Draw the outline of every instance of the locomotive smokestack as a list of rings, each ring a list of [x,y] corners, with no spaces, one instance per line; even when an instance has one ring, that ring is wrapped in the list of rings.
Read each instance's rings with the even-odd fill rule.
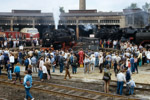
[[[86,0],[80,0],[79,3],[79,10],[86,10]]]

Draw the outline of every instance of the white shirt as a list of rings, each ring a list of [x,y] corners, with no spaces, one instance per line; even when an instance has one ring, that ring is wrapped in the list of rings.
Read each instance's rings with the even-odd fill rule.
[[[28,58],[29,62],[29,65],[31,65],[31,60],[32,59]]]
[[[146,56],[147,56],[147,59],[150,59],[150,53],[149,50]]]
[[[42,60],[40,60],[39,67],[45,66],[44,65],[44,61]]]
[[[131,86],[136,87],[135,82],[132,80],[131,80],[126,84],[130,84],[128,85]]]
[[[123,82],[121,81],[126,82],[125,75],[121,72],[117,74],[117,81],[121,82]]]
[[[43,65],[42,68],[43,73],[48,73],[47,70],[46,66]]]
[[[14,63],[14,56],[10,56],[10,63]]]
[[[116,58],[117,63],[119,63],[121,59],[118,55]]]
[[[99,65],[103,63],[103,57],[100,57],[99,61]]]

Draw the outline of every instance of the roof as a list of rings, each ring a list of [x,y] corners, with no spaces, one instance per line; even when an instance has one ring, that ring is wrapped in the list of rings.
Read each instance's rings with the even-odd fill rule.
[[[30,17],[35,16],[37,16],[35,17],[40,16],[40,17],[47,16],[53,16],[53,13],[14,13],[4,12],[0,12],[0,16],[8,16],[12,17],[13,16],[22,16],[20,17],[26,16],[30,16],[28,17],[32,16]]]
[[[97,13],[61,13],[60,17],[81,17],[79,16],[83,17],[81,16],[88,16],[86,17],[92,16],[90,17],[95,16],[95,17],[98,16],[122,16],[123,14],[123,12],[99,12]]]

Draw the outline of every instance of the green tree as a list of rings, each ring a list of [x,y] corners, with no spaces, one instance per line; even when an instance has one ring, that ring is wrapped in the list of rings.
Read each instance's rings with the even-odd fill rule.
[[[143,10],[147,12],[148,12],[148,11],[150,8],[150,2],[149,5],[146,1],[145,5],[142,6]]]
[[[61,13],[65,13],[64,7],[59,7],[60,14]]]
[[[131,5],[126,9],[137,9],[138,7],[137,3],[131,3]]]

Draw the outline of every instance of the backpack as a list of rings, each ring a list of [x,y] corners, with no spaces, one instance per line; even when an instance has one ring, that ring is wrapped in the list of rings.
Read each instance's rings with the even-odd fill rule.
[[[60,56],[59,59],[59,63],[63,63],[64,60],[62,56]]]
[[[28,66],[29,64],[29,60],[27,58],[25,61],[25,66]]]

